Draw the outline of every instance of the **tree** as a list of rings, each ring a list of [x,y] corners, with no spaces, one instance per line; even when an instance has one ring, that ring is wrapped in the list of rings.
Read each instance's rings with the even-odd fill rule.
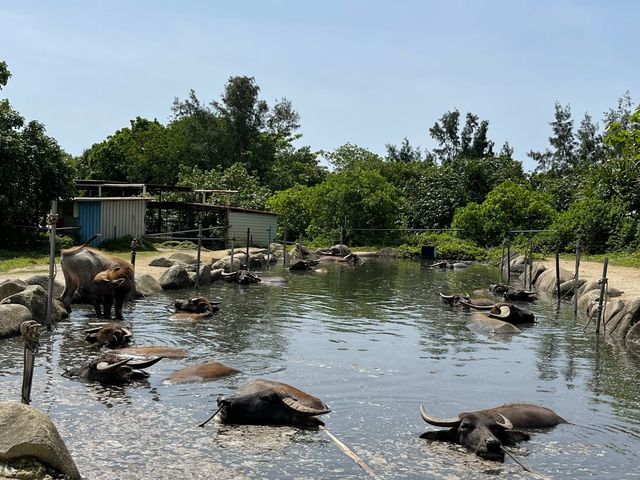
[[[422,154],[419,147],[415,148],[411,146],[407,138],[405,136],[399,148],[391,144],[386,144],[387,154],[387,160],[393,162],[400,162],[404,163],[419,162],[422,160]]]
[[[555,105],[554,119],[550,124],[552,128],[552,135],[549,139],[549,143],[554,148],[551,151],[547,149],[543,152],[530,151],[527,155],[538,163],[536,171],[544,172],[549,171],[563,174],[572,171],[576,164],[575,149],[576,147],[573,132],[573,122],[569,105],[564,107],[556,100]]]
[[[311,200],[312,188],[305,186],[297,185],[291,188],[277,192],[276,194],[269,198],[266,204],[267,208],[278,215],[278,236],[283,237],[286,230],[288,239],[296,239],[305,235],[312,219]]]
[[[368,169],[379,169],[383,163],[383,159],[376,154],[366,149],[352,144],[348,143],[331,152],[321,152],[325,157],[334,167],[338,171],[347,170],[358,167]]]
[[[442,164],[449,162],[457,158],[484,158],[494,155],[493,148],[495,143],[487,137],[489,122],[485,120],[480,121],[479,116],[467,112],[463,129],[459,133],[460,112],[456,109],[442,115],[429,130],[431,136],[437,141],[439,146],[433,150],[430,156]]]
[[[0,236],[0,242],[4,245],[19,244],[23,246],[35,238],[36,230],[18,228],[24,226],[34,227],[42,224],[45,214],[49,211],[52,200],[71,198],[74,192],[73,171],[69,163],[69,158],[53,138],[47,136],[43,125],[35,120],[25,123],[25,119],[13,109],[6,98],[0,101],[0,177],[2,181],[0,188]],[[5,86],[11,75],[5,62],[0,62],[0,86]]]
[[[265,182],[272,191],[278,191],[287,189],[298,185],[313,186],[322,182],[326,177],[327,173],[327,169],[319,165],[317,153],[311,151],[310,147],[306,146],[298,149],[288,146],[279,150],[275,155],[274,161],[271,169],[268,173]]]
[[[588,168],[595,164],[600,163],[604,160],[604,149],[602,136],[598,132],[598,125],[593,123],[591,116],[586,112],[576,133],[577,141],[576,163],[582,169]]]

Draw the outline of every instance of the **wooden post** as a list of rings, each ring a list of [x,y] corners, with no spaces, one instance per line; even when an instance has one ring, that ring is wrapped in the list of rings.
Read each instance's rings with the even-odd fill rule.
[[[20,329],[24,346],[24,356],[23,379],[21,394],[21,403],[30,405],[30,399],[35,361],[35,356],[39,346],[40,324],[32,320],[24,321],[20,326]]]
[[[597,316],[596,330],[596,334],[598,334],[600,330],[601,320],[602,322],[602,309],[604,298],[607,288],[607,280],[608,258],[605,258],[604,261],[603,272],[602,277],[600,281],[600,291],[598,307]]]
[[[202,237],[202,222],[198,222],[198,236],[196,266],[195,289],[198,290],[200,285],[200,271],[201,259]]]
[[[284,254],[283,255],[283,265],[285,269],[287,265],[287,231],[285,228],[283,235]]]
[[[561,286],[560,275],[560,265],[559,254],[560,248],[559,244],[557,244],[555,250],[555,264],[556,286],[556,292],[558,299],[558,301],[560,301],[561,295],[561,289],[560,284]]]
[[[246,250],[246,267],[247,271],[250,271],[250,259],[249,255],[250,255],[249,251],[250,239],[250,228],[247,228]]]
[[[268,243],[267,250],[268,248],[267,259],[267,267],[269,270],[270,266],[270,258],[271,254],[270,251],[271,237],[271,233],[272,229],[270,225],[267,230],[268,232],[268,238],[267,245]]]
[[[504,275],[503,273],[504,265],[506,250],[506,239],[503,240],[502,248],[502,252],[500,260],[499,269],[500,267],[500,283],[502,283]]]
[[[47,306],[45,324],[48,330],[52,330],[53,316],[53,292],[55,273],[55,266],[56,262],[55,258],[56,238],[56,226],[58,218],[57,211],[57,201],[53,200],[51,206],[51,211],[47,218],[47,222],[49,229],[50,242],[49,271],[48,291],[47,300]]]
[[[510,285],[511,275],[511,262],[512,258],[511,251],[511,243],[509,238],[507,246],[507,284]]]
[[[137,250],[140,245],[139,241],[135,236],[132,240],[131,245],[130,262],[135,272],[135,266],[136,260]]]
[[[533,240],[530,240],[529,249],[529,263],[528,267],[529,273],[529,285],[528,290],[531,291],[533,287],[532,272],[533,274]]]
[[[577,310],[578,298],[577,294],[578,290],[579,271],[580,265],[580,244],[579,239],[576,243],[576,255],[575,268],[574,281],[573,308],[574,320],[578,319],[577,318]]]
[[[231,263],[230,268],[230,273],[233,273],[235,269],[234,266],[234,247],[235,237],[232,237],[231,240],[231,244],[230,263]]]

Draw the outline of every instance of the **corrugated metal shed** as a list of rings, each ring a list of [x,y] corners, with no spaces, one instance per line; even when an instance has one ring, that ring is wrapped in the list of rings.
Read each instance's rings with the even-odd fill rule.
[[[227,232],[227,239],[235,238],[234,246],[246,246],[247,240],[247,228],[249,228],[252,241],[251,246],[268,247],[269,243],[273,240],[276,234],[277,220],[277,216],[267,212],[250,211],[243,209],[230,208],[228,211],[228,222],[229,228]],[[271,236],[269,239],[269,227],[271,227]]]
[[[128,235],[141,238],[145,231],[145,215],[148,198],[134,197],[78,197],[73,200],[78,206],[78,218],[77,223],[80,228],[80,241],[84,242],[97,233],[103,234],[101,238],[95,240],[95,244],[99,244],[104,240],[118,238]]]

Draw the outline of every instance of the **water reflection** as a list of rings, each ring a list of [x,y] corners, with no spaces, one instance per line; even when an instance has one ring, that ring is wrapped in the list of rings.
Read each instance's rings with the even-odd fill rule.
[[[537,435],[514,450],[540,477],[571,478],[621,478],[634,476],[640,456],[640,354],[620,345],[597,340],[593,334],[574,323],[569,304],[557,309],[543,300],[529,306],[537,315],[537,324],[518,335],[489,337],[472,333],[465,326],[474,314],[441,306],[438,293],[474,292],[497,280],[497,271],[476,265],[464,270],[432,270],[410,261],[368,261],[357,268],[334,264],[323,265],[325,273],[306,272],[296,275],[274,267],[268,275],[285,277],[287,283],[243,287],[222,283],[197,291],[166,293],[127,306],[124,314],[133,327],[135,345],[163,345],[186,349],[190,355],[182,359],[165,359],[151,367],[148,382],[111,388],[65,378],[60,374],[96,354],[84,341],[84,329],[96,320],[87,306],[74,311],[69,322],[58,325],[52,334],[43,333],[32,396],[35,404],[53,416],[82,472],[89,478],[364,478],[364,473],[321,433],[281,427],[235,427],[210,424],[203,428],[196,427],[214,410],[218,395],[227,395],[251,378],[265,377],[297,386],[325,400],[334,411],[326,417],[327,426],[384,478],[496,478],[532,478],[509,459],[503,466],[481,460],[460,447],[425,442],[417,437],[429,427],[420,418],[418,407],[422,403],[436,416],[450,416],[465,410],[485,408],[516,400],[548,405],[573,423]],[[0,342],[0,400],[19,400],[23,348],[18,337]],[[176,299],[197,295],[222,300],[220,312],[203,322],[172,320],[164,306]],[[172,371],[206,361],[217,361],[241,370],[242,374],[201,383],[172,385],[164,381]]]

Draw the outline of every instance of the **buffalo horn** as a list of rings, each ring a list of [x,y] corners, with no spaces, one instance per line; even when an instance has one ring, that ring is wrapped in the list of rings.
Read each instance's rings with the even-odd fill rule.
[[[469,308],[470,308],[478,310],[490,310],[494,307],[492,306],[484,306],[476,305],[468,301],[461,299],[460,298],[459,303]]]
[[[421,404],[420,408],[420,412],[422,417],[425,422],[435,426],[446,427],[453,427],[459,424],[461,421],[459,417],[447,419],[441,419],[429,416],[423,406]]]
[[[506,417],[499,413],[497,415],[501,417],[502,421],[496,420],[497,424],[502,427],[508,430],[513,428],[512,422]]]
[[[150,360],[135,362],[130,363],[129,365],[134,368],[139,369],[144,369],[149,367],[160,361],[160,360],[164,358],[164,357],[159,356],[161,357],[157,357]]]
[[[282,402],[290,408],[294,410],[299,413],[306,415],[318,415],[328,413],[331,411],[328,407],[324,406],[326,408],[320,409],[310,407],[306,404],[298,400],[291,397],[282,398]]]
[[[445,300],[450,300],[454,298],[454,295],[444,295],[444,294],[440,292],[440,297]]]
[[[129,338],[129,340],[132,336],[132,331],[128,329],[123,327],[122,329],[125,335],[124,336],[125,338]]]
[[[506,319],[510,316],[511,310],[509,306],[507,305],[503,305],[499,307],[499,313],[495,313],[491,312],[488,314],[490,317],[497,318],[502,320]]]
[[[88,329],[83,330],[86,334],[95,333],[102,329],[104,326],[108,324],[109,323],[102,323],[101,326],[96,327]]]
[[[99,362],[96,367],[98,371],[103,372],[103,373],[111,371],[120,367],[128,363],[132,360],[132,358],[128,358],[123,360],[122,361],[111,364],[105,361]]]

